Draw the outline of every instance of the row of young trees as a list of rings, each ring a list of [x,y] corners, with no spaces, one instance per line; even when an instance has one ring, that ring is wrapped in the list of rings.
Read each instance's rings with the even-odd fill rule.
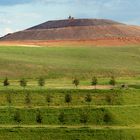
[[[25,88],[27,85],[28,81],[24,78],[23,77],[20,81],[19,79],[19,84],[20,86]],[[45,86],[45,79],[41,77],[38,79],[38,85],[42,87]],[[6,86],[4,87],[10,86],[10,83],[7,77],[6,77],[3,82],[3,86]]]
[[[98,84],[98,80],[97,77],[93,77],[91,83],[91,85],[95,87],[96,90],[96,85]],[[109,83],[111,86],[115,86],[116,85],[116,81],[114,76],[112,76],[109,81]],[[80,83],[79,79],[75,78],[73,81],[73,83],[77,88]]]
[[[106,111],[103,115],[102,113],[102,118],[100,115],[100,118],[95,118],[99,121],[97,122],[102,122],[107,123],[111,122],[113,119],[111,114],[107,112]],[[88,115],[87,111],[82,111],[79,115],[79,119],[80,123],[84,124],[85,125],[88,123],[89,119],[89,113]],[[60,125],[64,125],[67,121],[67,118],[65,113],[62,111],[58,114],[58,121],[62,124]],[[36,112],[36,122],[39,124],[43,123],[43,116],[40,110],[38,109]],[[22,122],[22,118],[20,113],[18,109],[16,112],[15,110],[14,117],[15,118],[13,118],[15,122],[20,123]]]
[[[103,115],[99,117],[101,118],[96,118],[98,121],[98,123],[105,122],[103,123],[108,123],[112,121],[113,119],[112,115],[111,114],[106,112],[107,113],[101,114]],[[89,113],[88,115],[87,111],[81,113],[79,114],[80,120],[79,118],[80,122],[81,123],[85,125],[88,123],[89,119]],[[66,116],[64,112],[60,112],[60,113],[58,117],[59,122],[63,125],[64,124],[66,123]]]
[[[38,85],[41,87],[45,86],[46,83],[45,78],[40,77],[38,80]],[[29,82],[24,78],[22,78],[19,82],[19,84],[20,86],[25,88],[27,86],[27,82]],[[98,80],[97,77],[93,77],[91,83],[91,85],[95,87],[96,90],[96,85],[98,84]],[[115,86],[116,84],[116,82],[115,77],[112,76],[109,82],[110,85]],[[74,84],[77,88],[80,83],[79,79],[75,78],[72,82],[72,84]],[[3,82],[3,86],[7,86],[6,87],[10,85],[10,83],[7,77],[6,77]]]
[[[64,101],[64,102],[68,104],[68,107],[69,105],[72,101],[72,95],[70,94],[65,94]],[[29,93],[27,93],[25,97],[25,103],[26,105],[30,105],[32,101],[31,97]],[[51,95],[49,94],[47,94],[45,98],[45,100],[48,105],[49,107],[52,101],[53,103],[53,99]],[[92,100],[92,96],[89,94],[88,93],[85,97],[85,102],[90,103]],[[7,94],[7,101],[9,105],[12,103],[12,99],[11,94]]]
[[[109,104],[114,104],[117,100],[116,96],[112,94],[109,95],[108,93],[105,97],[105,101]],[[64,97],[64,101],[69,107],[70,103],[72,103],[73,99],[71,94],[67,93],[67,95],[66,93]],[[88,103],[86,104],[90,105],[93,99],[92,95],[89,93],[85,95],[84,99],[85,103]],[[28,106],[30,106],[32,102],[32,99],[29,93],[27,93],[25,97],[25,104]],[[53,103],[53,97],[49,94],[48,93],[45,97],[45,100],[48,106],[50,106],[51,103]],[[12,103],[12,99],[11,94],[7,94],[7,102],[10,106]]]

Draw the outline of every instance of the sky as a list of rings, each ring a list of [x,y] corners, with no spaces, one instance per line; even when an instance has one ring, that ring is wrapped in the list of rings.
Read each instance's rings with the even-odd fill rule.
[[[49,20],[66,19],[70,15],[76,18],[98,18],[109,19],[128,24],[135,25],[140,25],[140,14],[139,10],[140,6],[140,0],[0,0],[0,36],[2,36],[8,33],[10,33],[26,29],[35,25],[45,22]]]

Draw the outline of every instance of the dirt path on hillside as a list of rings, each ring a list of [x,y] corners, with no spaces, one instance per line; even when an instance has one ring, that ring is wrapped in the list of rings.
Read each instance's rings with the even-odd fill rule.
[[[112,87],[113,86],[105,85],[97,85],[96,88],[93,86],[79,86],[79,89],[111,89]]]

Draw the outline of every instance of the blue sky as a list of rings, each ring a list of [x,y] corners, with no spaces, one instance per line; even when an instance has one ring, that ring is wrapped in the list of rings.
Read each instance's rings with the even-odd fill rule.
[[[129,24],[136,25],[140,25],[140,14],[139,10],[140,6],[140,0],[0,0],[0,36],[4,35],[10,32],[13,32],[25,29],[29,27],[33,26],[46,21],[56,19],[64,19],[68,17],[70,15],[76,18],[101,18],[110,19]]]

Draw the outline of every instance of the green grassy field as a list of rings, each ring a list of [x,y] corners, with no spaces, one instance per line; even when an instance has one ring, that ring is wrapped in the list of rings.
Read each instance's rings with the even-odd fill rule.
[[[85,139],[90,140],[116,140],[120,139],[127,140],[139,140],[140,136],[140,104],[140,100],[139,89],[132,89],[122,90],[118,89],[112,90],[95,90],[73,89],[24,89],[14,89],[6,88],[6,89],[0,89],[0,139],[6,139],[10,140],[13,138],[16,140],[22,139],[21,140],[27,139],[28,140],[40,139],[55,140],[53,139],[66,140],[76,139],[83,140]],[[71,103],[67,104],[65,101],[65,94],[70,94],[72,98]],[[83,124],[80,120],[83,113],[88,115],[86,124]],[[38,123],[36,120],[37,112],[40,111],[42,118],[42,122]],[[89,104],[84,100],[88,93],[92,96],[92,100]],[[64,125],[59,120],[59,115],[63,112],[64,114]],[[15,115],[17,111],[20,115],[20,123],[15,120]],[[46,96],[51,94],[51,101],[49,105],[46,101]],[[28,93],[30,98],[30,103],[26,103],[26,99]],[[107,113],[109,116],[109,120],[105,120],[105,116]],[[9,104],[8,100],[9,94],[11,101]],[[111,101],[106,97],[111,96]]]
[[[94,75],[104,77],[109,77],[110,75],[114,75],[117,77],[129,77],[140,76],[140,46],[126,47],[88,47],[83,46],[79,47],[65,47],[67,46],[59,47],[42,47],[38,48],[24,47],[12,47],[0,46],[0,75],[2,79],[2,77],[17,78],[21,77],[34,78],[41,76],[43,76],[49,79],[54,79],[63,78],[67,79],[72,78],[76,76],[82,79],[88,79]]]
[[[59,128],[55,129],[45,128],[37,128],[39,129],[33,128],[28,128],[30,129],[24,128],[9,128],[5,129],[0,129],[0,139],[13,140],[14,137],[14,140],[53,140],[92,140],[139,140],[140,136],[140,130],[138,129],[115,130],[111,130],[107,129],[97,130],[85,128],[75,129]]]
[[[140,140],[140,68],[140,46],[122,47],[87,47],[83,46],[79,47],[42,47],[38,48],[32,47],[11,47],[1,46],[0,49],[0,140],[78,140]],[[102,89],[91,89],[85,88],[91,85],[91,80],[92,76],[98,76],[98,84]],[[116,76],[117,86],[113,89],[107,88],[103,89],[101,86],[109,86],[109,80],[112,75]],[[42,88],[38,86],[37,78],[41,76],[46,78],[46,85]],[[19,86],[19,81],[22,77],[27,78],[28,84],[25,89]],[[80,84],[77,89],[72,83],[74,77],[79,78]],[[5,77],[8,77],[10,84],[8,87],[4,87],[2,82]],[[71,96],[72,100],[69,104],[65,102],[65,97],[68,93]],[[92,99],[92,102],[86,102],[85,100],[88,94]],[[129,88],[120,89],[121,84],[126,84]],[[41,120],[40,124],[37,120],[38,113],[39,113]],[[49,105],[46,99],[47,99],[48,95],[51,99]],[[62,118],[63,124],[60,120],[60,114],[63,114]],[[86,123],[82,122],[86,119]]]
[[[7,104],[7,97],[10,93],[12,100],[11,106],[15,106],[20,107],[26,106],[25,103],[25,98],[28,92],[29,95],[30,93],[30,97],[32,100],[32,107],[36,106],[40,106],[42,107],[47,106],[46,100],[46,96],[49,95],[51,95],[52,101],[51,106],[64,107],[64,106],[67,107],[67,105],[64,101],[65,97],[66,94],[70,94],[72,96],[72,100],[71,105],[73,107],[78,106],[82,106],[86,105],[84,100],[86,95],[89,94],[92,96],[93,100],[90,104],[91,105],[110,105],[106,100],[106,99],[108,95],[112,97],[113,101],[112,105],[139,105],[140,93],[139,95],[140,90],[133,89],[125,90],[83,90],[77,89],[73,90],[69,89],[37,89],[30,89],[22,90],[22,88],[17,90],[15,88],[14,90],[10,89],[1,90],[0,93],[0,106],[6,106]]]

